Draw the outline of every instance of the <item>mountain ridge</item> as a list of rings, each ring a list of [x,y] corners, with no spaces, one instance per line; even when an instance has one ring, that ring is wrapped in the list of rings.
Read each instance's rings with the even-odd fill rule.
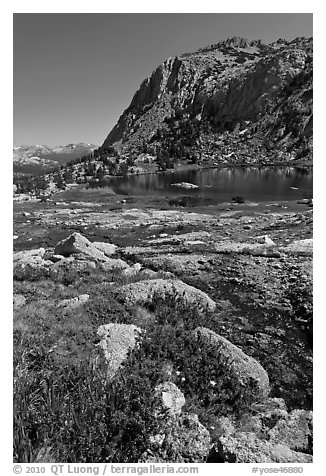
[[[185,148],[192,148],[192,153],[214,155],[214,160],[218,160],[225,147],[215,150],[211,143],[226,138],[225,133],[232,134],[237,130],[234,139],[238,139],[239,128],[248,130],[246,135],[250,136],[245,147],[241,146],[235,140],[236,149],[247,149],[245,153],[263,153],[274,148],[277,154],[283,152],[286,156],[294,150],[294,155],[312,157],[312,38],[300,37],[290,41],[280,39],[268,45],[263,44],[260,39],[251,41],[240,37],[235,37],[200,49],[196,51],[169,58],[156,68],[150,76],[144,79],[128,106],[102,144],[102,150],[113,146],[120,152],[139,152],[148,145],[152,154],[163,151],[173,156],[176,144],[182,144],[182,138],[174,137],[184,134],[179,122],[195,124],[197,130],[195,140]],[[168,121],[174,124],[176,131],[172,138],[167,126]],[[231,149],[233,144],[228,144],[227,149]],[[256,147],[257,139],[260,147]]]
[[[42,144],[30,145],[24,144],[13,147],[13,165],[14,173],[39,173],[64,165],[68,162],[76,158],[89,153],[96,149],[97,145],[80,142],[75,144],[71,143],[64,146],[60,145],[51,147]]]

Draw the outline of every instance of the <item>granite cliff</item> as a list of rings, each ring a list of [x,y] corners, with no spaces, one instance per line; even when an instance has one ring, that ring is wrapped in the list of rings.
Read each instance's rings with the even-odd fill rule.
[[[141,85],[131,102],[105,140],[102,149],[113,146],[118,152],[146,152],[157,157],[161,154],[175,158],[190,158],[197,161],[205,161],[205,157],[213,158],[217,162],[232,162],[232,154],[238,162],[249,163],[257,156],[268,163],[272,157],[281,160],[310,160],[312,155],[312,38],[298,38],[292,41],[279,40],[266,46],[260,40],[252,41],[235,37],[201,49],[193,53],[187,53],[165,60]]]

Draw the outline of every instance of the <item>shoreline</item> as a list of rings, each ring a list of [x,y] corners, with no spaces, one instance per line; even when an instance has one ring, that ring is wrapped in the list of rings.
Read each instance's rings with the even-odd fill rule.
[[[281,163],[276,162],[272,164],[263,164],[251,165],[245,164],[241,165],[237,164],[221,164],[217,165],[205,164],[201,165],[193,164],[176,164],[176,168],[163,171],[139,171],[135,173],[129,173],[125,176],[111,175],[107,175],[101,179],[95,179],[80,184],[76,183],[68,184],[66,190],[59,190],[59,189],[48,195],[43,195],[48,199],[57,193],[66,192],[81,185],[85,186],[87,189],[96,188],[102,188],[100,187],[93,187],[89,185],[102,182],[103,183],[112,179],[127,179],[136,176],[140,176],[162,174],[172,174],[180,172],[195,171],[215,169],[220,170],[228,168],[231,169],[249,169],[284,168],[290,167],[296,169],[310,171],[312,172],[313,168],[313,164],[293,164],[293,162]],[[41,201],[42,199],[33,195],[23,194],[17,194],[13,196],[13,202],[22,202]]]

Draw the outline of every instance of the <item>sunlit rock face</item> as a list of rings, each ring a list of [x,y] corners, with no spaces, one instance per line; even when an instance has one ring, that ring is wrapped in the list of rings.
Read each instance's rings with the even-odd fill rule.
[[[311,148],[312,124],[312,39],[298,38],[292,41],[279,40],[269,45],[262,44],[260,40],[250,41],[243,38],[233,38],[199,50],[193,53],[186,53],[174,58],[169,58],[154,71],[151,76],[144,80],[131,102],[105,140],[102,147],[106,148],[114,144],[118,150],[141,150],[145,143],[153,148],[161,144],[170,127],[174,130],[175,140],[184,133],[185,121],[191,122],[196,131],[196,137],[191,145],[194,149],[203,151],[208,150],[213,142],[220,138],[225,138],[225,132],[234,133],[254,146],[259,142],[270,149],[275,141],[281,147],[295,146],[299,150],[303,143],[308,150],[304,153],[309,154]]]

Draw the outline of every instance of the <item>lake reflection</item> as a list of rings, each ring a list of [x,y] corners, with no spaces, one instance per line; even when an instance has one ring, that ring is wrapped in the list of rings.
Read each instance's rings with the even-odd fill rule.
[[[248,200],[260,201],[269,200],[288,200],[308,197],[312,197],[313,183],[312,171],[292,167],[274,168],[247,168],[204,169],[198,170],[179,171],[168,173],[129,176],[124,178],[120,177],[114,177],[102,183],[101,186],[108,186],[116,193],[128,195],[187,195],[196,196],[201,199],[208,199],[212,203],[228,201],[234,196],[241,196]],[[191,190],[185,190],[171,185],[180,182],[186,182],[198,185],[199,189]]]

